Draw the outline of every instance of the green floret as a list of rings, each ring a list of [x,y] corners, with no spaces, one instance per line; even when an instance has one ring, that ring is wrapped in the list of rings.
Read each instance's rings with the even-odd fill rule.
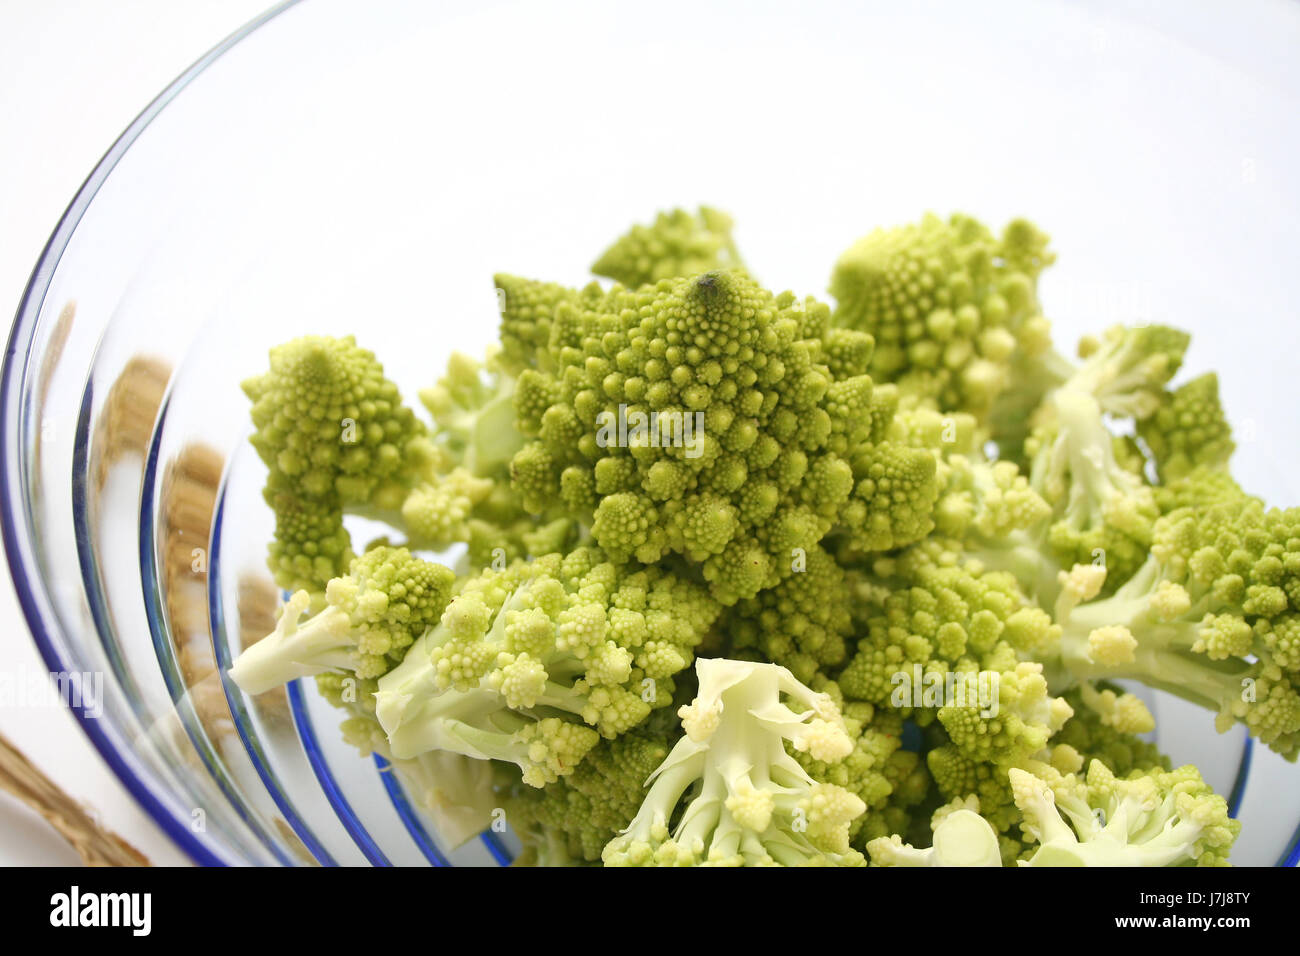
[[[502,515],[485,520],[472,517],[467,523],[468,536],[467,563],[468,568],[504,567],[517,559],[571,551],[583,541],[582,529],[571,519],[559,518],[541,523],[532,515],[515,513],[506,508],[497,508],[492,510]],[[489,513],[490,501],[479,509],[478,513]],[[502,493],[509,486],[497,486],[495,493]]]
[[[1023,850],[1015,829],[1019,816],[1012,802],[1005,770],[1041,751],[1069,716],[1069,705],[1049,693],[1038,664],[1020,662],[1020,655],[1054,646],[1060,631],[1047,614],[1024,597],[1013,576],[963,558],[960,546],[932,538],[903,552],[897,559],[877,559],[872,572],[878,588],[860,587],[866,635],[837,680],[846,698],[889,708],[921,725],[929,738],[924,762],[943,801],[977,796],[984,815],[999,833],[1004,858],[1011,860]],[[871,835],[883,838],[905,830],[901,825]]]
[[[959,412],[942,413],[929,404],[910,399],[906,405],[901,404],[889,427],[888,438],[904,446],[929,449],[941,462],[957,455],[979,455],[984,433],[979,423],[971,414]],[[876,389],[876,396],[886,396],[897,389],[893,385],[883,385]]]
[[[413,545],[441,550],[453,542],[466,542],[470,567],[500,566],[520,557],[566,551],[577,543],[579,528],[572,519],[527,510],[526,505],[510,488],[510,462],[525,442],[518,421],[530,398],[526,375],[518,381],[504,370],[502,352],[491,351],[484,362],[454,352],[444,377],[434,386],[420,392],[420,399],[435,420],[431,439],[442,461],[404,501],[400,521]]]
[[[1009,542],[1028,545],[1030,539],[1022,533],[1034,531],[1052,515],[1051,507],[1012,462],[988,463],[962,455],[955,455],[948,458],[942,471],[943,487],[935,515],[937,530],[953,539],[965,541],[977,548],[992,551],[1004,548]]]
[[[1198,770],[1190,765],[1173,770],[1138,771],[1126,777],[1117,777],[1099,761],[1092,761],[1084,778],[1074,774],[1063,775],[1041,764],[1035,771],[1011,770],[1010,775],[1015,802],[1024,815],[1023,831],[1040,846],[1021,866],[1224,866],[1241,824],[1229,818],[1226,802],[1204,783]]]
[[[518,374],[528,369],[549,367],[550,359],[548,349],[556,311],[563,304],[578,306],[593,305],[605,298],[605,291],[594,281],[579,291],[558,284],[523,278],[501,273],[494,277],[501,312],[500,339],[502,348],[500,362],[508,372]]]
[[[516,763],[526,784],[539,787],[569,773],[602,736],[613,738],[643,722],[654,708],[671,702],[674,675],[691,664],[694,650],[720,610],[698,585],[651,567],[642,569],[618,567],[595,548],[580,548],[566,556],[554,555],[481,572],[465,581],[437,624],[415,643],[400,665],[380,679],[376,712],[398,759],[437,749]]]
[[[1202,465],[1194,468],[1183,475],[1164,484],[1155,486],[1154,491],[1155,498],[1162,515],[1166,515],[1178,510],[1197,506],[1204,502],[1215,503],[1233,501],[1260,500],[1245,492],[1226,469]]]
[[[1063,387],[1092,395],[1105,413],[1140,420],[1151,416],[1162,403],[1166,386],[1179,369],[1191,337],[1181,330],[1159,325],[1133,327],[1113,326],[1099,339],[1086,340],[1080,350],[1084,360]]]
[[[1138,423],[1138,434],[1146,443],[1152,454],[1161,480],[1167,483],[1186,476],[1197,468],[1225,471],[1235,446],[1219,397],[1218,376],[1211,372],[1197,377],[1164,396],[1153,414]]]
[[[926,758],[943,799],[974,799],[988,821],[998,832],[1002,855],[1009,861],[1023,850],[1006,772],[1032,759],[1048,757],[1050,740],[1073,715],[1069,703],[1050,694],[1039,663],[1023,662],[1004,672],[959,673],[955,699],[938,710],[939,728],[930,730],[933,745]]]
[[[656,711],[646,723],[611,740],[603,740],[591,750],[574,772],[541,789],[525,786],[518,789],[507,806],[514,830],[525,843],[527,862],[537,865],[564,865],[599,862],[603,848],[631,822],[645,796],[647,781],[666,758],[682,731],[670,707]]]
[[[270,565],[281,587],[317,590],[344,570],[352,554],[341,525],[344,509],[373,505],[378,499],[398,507],[404,494],[394,494],[392,488],[406,486],[408,473],[426,460],[429,450],[423,425],[402,402],[396,386],[384,377],[382,367],[372,353],[357,346],[354,339],[306,336],[270,350],[270,370],[242,384],[253,404],[251,414],[256,430],[250,441],[270,470],[264,496],[277,516],[277,533],[270,549]]]
[[[973,797],[979,802],[981,815],[999,832],[1004,843],[1004,860],[1013,860],[1023,849],[1019,830],[1020,814],[1013,802],[1007,775],[1013,764],[1005,762],[980,762],[951,744],[944,742],[927,751],[925,755],[927,767],[935,782],[937,791],[944,800],[967,799]]]
[[[348,574],[331,581],[325,590],[325,607],[303,621],[313,602],[308,591],[296,591],[283,608],[274,632],[243,651],[228,672],[244,693],[259,694],[297,678],[332,670],[346,671],[362,678],[379,677],[399,660],[415,639],[441,615],[450,597],[455,575],[447,568],[412,556],[408,550],[380,547],[354,559]]]
[[[728,618],[733,650],[754,648],[767,660],[788,668],[801,682],[810,683],[818,672],[835,670],[847,657],[846,639],[852,634],[853,624],[849,608],[850,584],[845,572],[830,554],[819,547],[797,557],[795,572],[776,586],[737,604]]]
[[[1169,759],[1160,752],[1156,744],[1143,739],[1135,733],[1117,729],[1113,720],[1108,722],[1104,715],[1084,704],[1084,690],[1080,687],[1067,692],[1062,696],[1071,706],[1073,715],[1052,740],[1053,756],[1049,762],[1061,772],[1076,772],[1096,760],[1101,760],[1115,775],[1124,776],[1135,770],[1170,769]],[[1122,688],[1100,682],[1091,690],[1103,694],[1109,691],[1118,697],[1124,696]]]
[[[1045,542],[1062,570],[1078,564],[1101,564],[1107,569],[1107,582],[1114,588],[1126,581],[1146,560],[1159,511],[1154,493],[1142,477],[1122,465],[1115,456],[1114,437],[1106,427],[1098,399],[1089,393],[1068,386],[1054,392],[1047,398],[1048,423],[1038,429],[1026,447],[1032,458],[1030,484],[1054,509]]]
[[[502,375],[485,382],[477,362],[454,356],[447,377],[425,396],[439,424],[433,436],[405,405],[372,353],[358,347],[352,337],[340,339],[306,336],[271,350],[269,371],[243,384],[253,402],[254,445],[269,470],[264,496],[276,514],[277,529],[268,560],[280,587],[320,592],[328,581],[343,574],[353,554],[343,515],[357,514],[380,520],[404,531],[409,546],[436,550],[469,538],[469,522],[491,497],[510,457],[523,441],[511,426],[510,380]]]
[[[845,697],[884,706],[892,704],[923,723],[933,719],[938,707],[922,690],[936,684],[942,689],[953,672],[1013,671],[1019,661],[1018,650],[1050,645],[1058,636],[1048,615],[1025,599],[1012,576],[964,559],[960,548],[940,539],[928,539],[892,559],[877,559],[871,575],[879,587],[860,587],[866,636],[861,639],[852,658],[837,679]],[[918,695],[923,703],[919,709],[913,703]]]
[[[943,487],[934,516],[939,532],[960,545],[965,554],[991,570],[1009,572],[1027,597],[1050,609],[1058,589],[1059,565],[1054,554],[1049,554],[1044,540],[1053,509],[1013,463],[1004,461],[992,463],[957,454],[946,461],[940,472]]]
[[[819,760],[832,761],[847,757],[853,746],[831,697],[816,693],[795,680],[788,670],[772,665],[721,659],[702,659],[697,663],[698,697],[679,711],[685,733],[652,776],[645,799],[626,831],[610,842],[602,854],[606,866],[751,866],[865,866],[865,859],[849,846],[849,824],[866,810],[861,799],[838,786],[815,782],[785,748],[787,743]]]
[[[860,702],[845,701],[837,685],[818,674],[812,686],[819,692],[828,694],[842,712],[846,730],[853,743],[853,749],[845,758],[829,761],[816,759],[788,744],[787,750],[815,781],[842,787],[862,800],[867,810],[850,824],[850,844],[861,851],[871,839],[906,830],[910,825],[913,810],[930,796],[930,778],[918,753],[901,749],[903,720],[897,711]]]
[[[917,224],[877,230],[850,247],[835,264],[830,289],[837,302],[834,324],[871,333],[877,342],[871,373],[880,381],[897,382],[906,391],[934,400],[942,411],[966,411],[983,418],[1009,382],[1008,363],[1020,346],[1019,337],[1027,327],[1038,340],[1036,284],[1038,273],[1055,258],[1046,249],[1048,238],[1023,219],[1010,224],[1000,239],[974,218],[958,214],[946,221],[930,214]]]
[[[274,537],[268,546],[268,565],[278,586],[290,591],[305,590],[319,592],[330,579],[344,575],[354,556],[350,536],[343,524],[343,512],[335,495],[313,496],[303,494],[295,480],[273,469],[269,474],[264,491],[264,498],[276,516]]]
[[[594,274],[608,277],[629,288],[655,283],[662,279],[690,276],[717,270],[745,271],[731,236],[733,221],[726,214],[708,207],[701,207],[696,215],[681,209],[659,213],[652,225],[636,225],[603,253],[591,268]]]
[[[979,749],[953,744],[940,723],[927,727],[928,748],[925,754],[926,766],[932,776],[938,796],[950,804],[963,803],[980,814],[997,832],[1000,853],[1004,865],[1012,865],[1026,850],[1025,836],[1021,830],[1022,816],[1014,801],[1009,776],[1011,770],[1045,764],[1064,772],[1075,772],[1083,766],[1081,755],[1070,746],[1058,743],[1063,730],[1053,737],[1047,747],[1030,753],[1030,737],[1022,734],[1011,748],[996,748],[990,760],[979,756]],[[1067,727],[1077,719],[1073,717],[1065,723]]]
[[[1256,500],[1236,494],[1222,501],[1174,511],[1158,521],[1149,561],[1110,597],[1066,608],[1059,618],[1063,633],[1055,656],[1061,675],[1057,682],[1132,678],[1217,711],[1221,731],[1239,721],[1265,744],[1292,760],[1300,750],[1300,545],[1300,509],[1267,510]]]
[[[998,835],[989,823],[978,814],[978,800],[957,801],[936,811],[932,823],[932,846],[925,849],[916,849],[896,835],[874,839],[867,846],[872,863],[879,866],[934,867],[1001,867],[1002,863]]]
[[[1072,715],[1072,709],[1066,701],[1049,693],[1041,663],[1021,662],[1012,670],[1000,672],[961,673],[955,701],[940,708],[937,717],[954,747],[980,762],[1018,762],[1042,750]]]
[[[422,390],[418,397],[432,415],[435,425],[433,440],[457,463],[473,475],[483,477],[503,477],[513,456],[523,444],[523,437],[515,428],[514,390],[515,380],[501,369],[499,352],[491,352],[484,363],[461,353],[452,353],[444,376],[435,386]]]
[[[242,385],[253,403],[252,416],[257,430],[250,440],[267,466],[293,481],[303,495],[324,499],[335,497],[343,506],[367,504],[386,493],[388,484],[401,481],[411,443],[424,438],[425,428],[402,402],[396,386],[384,377],[383,369],[372,353],[357,346],[353,336],[340,339],[306,336],[270,350],[270,371]]]
[[[942,444],[949,433],[947,420],[941,420],[937,437],[929,431],[930,418],[915,405],[899,414],[900,392],[895,386],[887,385],[873,390],[868,404],[870,426],[847,453],[854,481],[852,492],[831,535],[837,557],[843,560],[859,559],[871,553],[892,550],[923,538],[934,528],[933,514],[940,487],[938,476]],[[957,438],[958,420],[951,419],[952,437]]]
[[[468,538],[475,507],[489,496],[493,487],[490,480],[478,478],[463,468],[454,468],[445,474],[433,476],[417,485],[403,501],[400,511],[400,524],[407,532],[407,542],[416,547],[439,550],[451,544]]]
[[[698,566],[719,602],[730,605],[788,577],[792,548],[812,549],[847,512],[853,525],[870,531],[872,544],[883,547],[906,543],[928,530],[927,499],[933,501],[932,457],[918,451],[916,463],[896,446],[867,448],[872,390],[867,377],[833,378],[820,343],[829,316],[824,306],[766,292],[742,274],[712,272],[692,278],[668,279],[634,292],[614,291],[594,304],[560,303],[551,331],[546,363],[520,377],[516,406],[521,427],[532,438],[511,461],[512,486],[529,511],[563,515],[590,526],[594,541],[616,559],[652,563],[673,553]]]
[[[937,497],[936,467],[933,455],[923,448],[911,448],[888,442],[861,447],[850,457],[855,483],[853,493],[840,524],[846,544],[857,554],[891,550],[922,538],[933,529],[932,513]]]

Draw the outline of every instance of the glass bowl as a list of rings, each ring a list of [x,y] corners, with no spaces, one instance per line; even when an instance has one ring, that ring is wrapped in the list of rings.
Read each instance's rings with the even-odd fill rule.
[[[672,1],[633,11],[593,3],[420,5],[322,0],[276,8],[214,49],[153,102],[110,150],[69,207],[32,275],[2,369],[3,533],[22,608],[50,669],[103,691],[98,706],[73,707],[97,749],[161,827],[200,864],[502,864],[518,849],[508,832],[448,847],[381,761],[364,760],[338,738],[337,717],[307,682],[248,700],[222,676],[234,652],[268,628],[278,597],[262,562],[271,527],[239,382],[263,366],[268,347],[300,333],[357,334],[409,391],[432,381],[453,349],[477,351],[495,335],[494,271],[512,271],[581,284],[593,254],[628,225],[670,206],[709,202],[733,213],[748,263],[773,286],[820,294],[836,252],[873,226],[961,208],[994,223],[1026,213],[1054,234],[1060,258],[1041,285],[1061,343],[1119,321],[1168,321],[1195,333],[1187,371],[1217,367],[1241,445],[1234,465],[1242,484],[1276,504],[1300,504],[1290,478],[1300,460],[1292,411],[1300,397],[1287,305],[1296,300],[1300,146],[1280,118],[1296,115],[1298,85],[1284,46],[1298,14],[1281,4],[1181,8],[1176,24],[1119,14],[1106,5],[1013,3],[935,10],[835,6],[716,8]],[[1159,741],[1177,762],[1195,760],[1244,821],[1236,863],[1295,863],[1300,772],[1235,731],[1216,737],[1210,714],[1155,694]]]

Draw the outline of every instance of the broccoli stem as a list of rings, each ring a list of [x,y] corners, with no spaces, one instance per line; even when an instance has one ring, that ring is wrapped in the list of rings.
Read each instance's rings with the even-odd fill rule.
[[[673,812],[687,790],[701,778],[705,765],[705,750],[701,748],[669,765],[661,766],[652,777],[649,789],[640,810],[625,832],[635,840],[648,841],[656,825],[668,826]]]
[[[727,790],[721,777],[716,774],[706,774],[700,791],[687,806],[674,836],[679,845],[691,847],[699,840],[710,853],[718,849],[725,853],[734,853],[738,842],[738,835],[734,827],[726,831],[721,830]],[[699,772],[703,772],[703,761]]]
[[[559,710],[572,715],[581,716],[588,705],[588,699],[586,695],[577,691],[571,686],[552,681],[548,681],[543,692],[537,699],[537,707]]]
[[[475,689],[465,692],[452,689],[435,690],[430,683],[430,688],[404,686],[402,695],[379,693],[376,712],[387,732],[394,757],[398,759],[413,758],[431,750],[448,750],[470,756],[496,756],[487,752],[507,749],[507,738],[525,725],[525,720],[506,709],[498,696]]]
[[[1252,664],[1239,658],[1215,661],[1191,649],[1199,638],[1199,621],[1205,612],[1205,601],[1174,622],[1159,620],[1150,609],[1148,596],[1132,596],[1134,580],[1113,597],[1075,607],[1063,623],[1059,658],[1066,680],[1048,680],[1057,687],[1078,681],[1092,681],[1100,679],[1132,679],[1216,711],[1241,693],[1241,679],[1249,673]],[[1126,626],[1137,641],[1132,662],[1108,666],[1094,661],[1089,653],[1089,635],[1098,628],[1113,625]],[[1137,577],[1149,579],[1151,572],[1145,567]]]
[[[1187,858],[1189,849],[1200,837],[1203,831],[1202,827],[1188,820],[1180,820],[1172,826],[1168,826],[1166,822],[1158,836],[1132,847],[1130,853],[1135,852],[1138,859],[1137,865],[1147,867],[1161,867],[1170,866]]]
[[[447,751],[481,759],[492,759],[513,763],[522,768],[528,765],[529,744],[518,739],[517,733],[532,722],[502,708],[490,714],[486,721],[490,726],[475,725],[453,718],[443,718],[437,721],[437,733],[431,736],[434,750]]]
[[[1054,393],[1050,399],[1058,417],[1060,431],[1050,450],[1035,461],[1031,476],[1031,484],[1042,493],[1046,490],[1049,501],[1054,497],[1050,491],[1068,484],[1069,494],[1064,516],[1072,528],[1081,529],[1104,524],[1105,502],[1130,490],[1120,487],[1123,474],[1113,455],[1111,432],[1105,427],[1100,406],[1095,398],[1081,391],[1065,388]]]
[[[476,475],[486,476],[508,465],[513,456],[523,447],[524,439],[516,427],[513,403],[513,388],[507,388],[482,407],[475,416],[470,431],[470,439],[465,456],[465,466]]]
[[[514,734],[535,722],[533,718],[554,710],[580,717],[587,704],[587,698],[570,687],[551,682],[526,715],[508,708],[499,693],[487,687],[479,687],[466,691],[439,689],[433,684],[434,670],[428,667],[429,678],[416,685],[404,684],[402,694],[378,695],[377,713],[388,734],[395,758],[411,758],[431,750],[446,750],[470,756],[516,761],[528,749],[512,740]]]
[[[338,608],[329,607],[300,625],[299,619],[307,609],[309,599],[306,591],[295,592],[283,609],[274,631],[242,652],[228,672],[236,684],[247,694],[260,694],[298,678],[335,670],[351,672],[356,665],[356,648],[349,615]]]
[[[1051,857],[1057,858],[1048,865],[1064,865],[1066,857],[1075,865],[1164,867],[1172,865],[1186,858],[1189,849],[1203,833],[1203,827],[1193,821],[1179,817],[1173,799],[1167,797],[1158,807],[1152,808],[1135,799],[1127,798],[1112,810],[1109,818],[1100,826],[1091,806],[1076,800],[1059,800],[1058,807],[1084,839],[1079,843],[1068,828],[1055,834],[1057,845],[1050,848],[1044,863]],[[1053,843],[1052,837],[1044,837],[1043,843]]]
[[[1010,537],[967,549],[966,555],[979,561],[987,570],[1011,573],[1027,596],[1044,608],[1053,608],[1060,593],[1058,578],[1061,566],[1044,553],[1044,546],[1023,532],[1014,532]]]

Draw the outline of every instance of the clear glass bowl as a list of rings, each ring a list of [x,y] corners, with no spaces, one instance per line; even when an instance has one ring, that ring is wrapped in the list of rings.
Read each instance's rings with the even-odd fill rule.
[[[315,3],[278,8],[213,50],[159,97],[108,152],[59,223],[22,301],[2,370],[3,532],[22,607],[51,671],[104,676],[102,713],[79,712],[84,730],[145,809],[199,863],[494,864],[510,859],[510,834],[445,848],[390,774],[348,748],[310,682],[250,701],[220,676],[244,640],[267,629],[277,596],[262,563],[272,521],[259,495],[264,470],[250,449],[241,380],[260,369],[269,346],[301,333],[357,334],[411,391],[433,379],[453,349],[479,350],[495,333],[494,271],[511,271],[582,283],[591,257],[611,237],[660,208],[706,201],[732,211],[749,264],[772,285],[820,293],[835,252],[872,226],[960,208],[995,222],[1026,212],[1056,235],[1060,260],[1042,284],[1061,342],[1118,321],[1166,320],[1196,333],[1187,369],[1217,368],[1242,442],[1235,466],[1245,486],[1282,505],[1300,502],[1287,478],[1300,461],[1293,415],[1300,389],[1285,323],[1297,292],[1297,140],[1277,119],[1296,115],[1297,85],[1284,46],[1296,12],[1281,5],[1234,6],[1230,23],[1197,6],[1170,25],[1125,18],[1102,5],[1011,4],[944,10],[941,31],[929,9],[745,8],[744,16],[683,2],[621,12],[606,5]],[[1156,695],[1160,743],[1177,761],[1196,760],[1245,822],[1234,860],[1246,864],[1295,863],[1300,772],[1235,732],[1214,736],[1211,715]]]

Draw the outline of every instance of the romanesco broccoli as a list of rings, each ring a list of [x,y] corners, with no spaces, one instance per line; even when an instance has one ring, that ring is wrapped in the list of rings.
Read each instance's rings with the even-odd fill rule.
[[[1177,384],[1189,336],[1165,325],[1113,328],[1081,340],[1075,360],[1054,348],[1037,281],[1055,257],[1042,230],[1019,218],[998,234],[966,214],[875,231],[846,250],[831,271],[833,305],[760,286],[745,269],[725,213],[669,211],[619,237],[594,263],[599,280],[580,287],[498,274],[499,342],[479,358],[455,353],[409,409],[373,354],[349,338],[305,336],[271,350],[269,369],[245,382],[275,530],[268,564],[288,598],[272,633],[240,654],[229,674],[250,695],[307,676],[343,715],[342,736],[362,754],[379,754],[449,846],[484,830],[504,807],[530,865],[657,866],[919,866],[1224,864],[1240,827],[1193,767],[1173,769],[1151,738],[1160,710],[1117,681],[1132,681],[1197,702],[1293,761],[1300,755],[1300,509],[1270,509],[1240,488],[1228,468],[1234,442],[1212,372]],[[355,516],[383,521],[393,534],[357,547],[347,530]]]

